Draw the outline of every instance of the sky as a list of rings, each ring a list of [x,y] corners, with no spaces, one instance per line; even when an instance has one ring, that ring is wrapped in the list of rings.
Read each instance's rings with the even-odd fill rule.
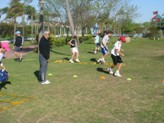
[[[137,6],[138,8],[138,12],[140,15],[139,17],[135,18],[134,17],[134,22],[138,23],[149,22],[150,22],[152,17],[153,17],[153,11],[159,11],[157,12],[161,15],[164,14],[164,0],[131,0],[130,4],[133,5]],[[8,6],[8,5],[11,0],[0,0],[0,8],[2,8]],[[30,5],[34,6],[38,11],[38,1],[40,0],[33,0],[33,1]]]

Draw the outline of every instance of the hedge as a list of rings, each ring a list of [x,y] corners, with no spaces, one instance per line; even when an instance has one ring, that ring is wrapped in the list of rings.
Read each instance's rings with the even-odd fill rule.
[[[67,37],[56,37],[51,35],[49,41],[50,41],[51,47],[55,47],[53,46],[58,47],[62,46],[67,45],[67,41],[68,43],[71,39],[71,36]],[[79,42],[82,43],[93,39],[93,36],[87,36],[83,37],[78,37]]]

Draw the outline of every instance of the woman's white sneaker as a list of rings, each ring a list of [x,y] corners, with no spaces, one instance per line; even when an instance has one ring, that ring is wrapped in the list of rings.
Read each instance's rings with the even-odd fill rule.
[[[74,63],[74,62],[71,58],[69,61],[70,63]]]
[[[80,62],[79,59],[74,60],[79,63]]]

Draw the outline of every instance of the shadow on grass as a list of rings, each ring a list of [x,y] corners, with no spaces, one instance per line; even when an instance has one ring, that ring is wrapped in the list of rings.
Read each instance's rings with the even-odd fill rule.
[[[66,57],[67,58],[62,58],[65,60],[69,61],[70,59]]]
[[[102,72],[108,74],[109,74],[109,72],[105,70],[103,69],[105,68],[97,68],[97,71]]]
[[[163,61],[164,59],[164,55],[160,55],[162,56],[158,56],[150,57],[154,60]]]
[[[96,58],[91,58],[90,61],[95,62],[97,62]]]
[[[9,81],[5,81],[7,82],[1,82],[0,85],[0,92],[2,88],[8,89],[5,87],[7,84],[11,84],[11,82]]]
[[[86,53],[93,54],[95,53],[93,51],[90,51]]]
[[[38,82],[40,81],[39,76],[39,71],[38,70],[34,72],[35,77],[37,78]]]
[[[59,52],[52,50],[51,51],[51,52],[61,55],[71,56],[69,55],[72,53],[68,54]]]
[[[31,47],[25,47],[27,48],[23,48],[22,51],[23,53],[26,52],[24,53],[32,51],[35,49]]]

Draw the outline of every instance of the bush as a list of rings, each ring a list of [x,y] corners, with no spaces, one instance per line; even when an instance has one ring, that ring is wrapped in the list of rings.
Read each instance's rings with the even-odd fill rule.
[[[54,46],[59,47],[65,45],[66,45],[67,42],[66,41],[65,37],[58,37],[50,36],[49,42],[50,40],[51,47]]]
[[[66,45],[72,38],[72,36],[66,37],[55,37],[51,35],[49,41],[52,49],[53,46],[58,47]],[[91,36],[79,37],[79,43],[83,43],[85,40],[85,42],[93,39],[93,36],[89,35]]]
[[[82,43],[85,41],[85,42],[93,39],[93,36],[92,35],[88,35],[90,36],[79,37],[79,42]]]

